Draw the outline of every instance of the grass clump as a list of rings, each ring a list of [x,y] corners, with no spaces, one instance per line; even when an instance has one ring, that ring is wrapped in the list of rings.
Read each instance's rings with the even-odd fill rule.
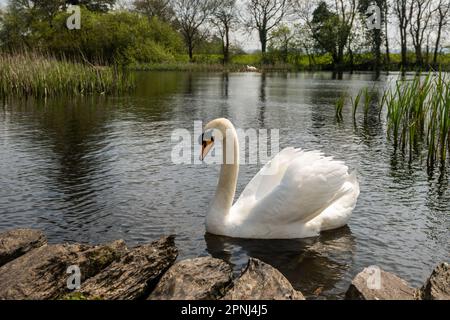
[[[433,167],[437,161],[445,162],[450,148],[450,84],[444,73],[432,74],[431,73],[426,76],[416,75],[412,80],[398,81],[393,89],[391,88],[386,91],[384,101],[387,111],[388,133],[395,147],[400,149],[412,158],[413,154],[418,151],[421,145],[425,145],[427,152],[427,163],[429,167]]]
[[[78,63],[63,59],[59,59],[46,55],[35,53],[21,53],[17,54],[0,54],[0,97],[6,97],[11,96],[43,98],[60,95],[110,94],[127,91],[134,87],[134,80],[131,75],[120,70],[121,69],[105,66],[99,67],[82,63]]]
[[[335,108],[336,114],[336,118],[338,121],[342,121],[343,120],[342,111],[344,107],[346,102],[346,98],[347,98],[345,94],[342,94],[338,99],[336,102]]]

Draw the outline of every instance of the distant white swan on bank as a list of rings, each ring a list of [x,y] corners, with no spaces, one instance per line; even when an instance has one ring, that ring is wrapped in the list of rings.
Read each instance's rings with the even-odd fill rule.
[[[239,148],[236,130],[229,120],[222,118],[208,122],[200,139],[202,149],[200,159],[204,159],[215,143],[219,142],[223,143],[222,152],[223,160],[217,190],[206,217],[206,229],[208,233],[238,238],[269,239],[290,239],[316,236],[322,231],[339,228],[346,225],[355,206],[359,195],[359,186],[355,173],[349,174],[348,167],[341,162],[325,156],[319,151],[304,151],[300,149],[286,148],[279,153],[260,170],[248,184],[233,206],[239,170]]]
[[[247,65],[246,68],[247,71],[258,71],[258,69],[256,67]]]

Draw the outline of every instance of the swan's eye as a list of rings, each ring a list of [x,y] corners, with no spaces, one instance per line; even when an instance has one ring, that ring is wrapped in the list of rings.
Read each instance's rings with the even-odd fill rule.
[[[199,136],[198,141],[198,142],[201,146],[204,142],[204,134],[203,133]]]
[[[203,145],[206,142],[214,142],[214,137],[212,135],[212,130],[208,130],[201,134],[198,139],[199,144]]]

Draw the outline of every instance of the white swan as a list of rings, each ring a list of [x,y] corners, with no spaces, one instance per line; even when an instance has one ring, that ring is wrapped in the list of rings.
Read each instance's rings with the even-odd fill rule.
[[[237,238],[276,239],[304,238],[318,235],[320,231],[335,229],[346,225],[359,195],[359,186],[355,173],[349,175],[347,166],[339,161],[335,161],[330,157],[324,157],[320,151],[304,151],[292,148],[284,149],[262,168],[248,184],[237,201],[232,205],[236,189],[239,167],[239,148],[236,130],[229,120],[222,118],[211,121],[207,124],[203,133],[199,139],[202,145],[201,160],[208,154],[215,142],[222,140],[223,163],[215,196],[210,206],[206,220],[206,229],[209,233]]]

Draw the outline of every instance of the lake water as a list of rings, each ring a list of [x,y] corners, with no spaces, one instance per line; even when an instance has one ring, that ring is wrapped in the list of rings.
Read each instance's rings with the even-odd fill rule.
[[[206,255],[222,258],[232,264],[236,272],[245,265],[248,256],[256,257],[278,268],[300,290],[309,298],[341,298],[353,277],[366,266],[376,264],[419,286],[439,262],[450,259],[450,209],[449,176],[446,170],[437,171],[431,176],[426,173],[426,158],[409,162],[394,151],[386,137],[385,114],[379,119],[375,102],[365,118],[361,110],[354,125],[349,105],[344,110],[343,122],[335,121],[335,100],[345,92],[355,95],[361,88],[368,87],[375,92],[386,85],[393,75],[374,82],[371,74],[345,75],[338,81],[329,73],[308,74],[206,73],[151,72],[138,74],[138,88],[132,95],[121,97],[96,97],[2,102],[0,111],[0,231],[21,226],[43,229],[51,243],[68,242],[102,243],[120,238],[132,245],[154,240],[163,235],[175,234],[180,259]],[[318,149],[345,162],[358,172],[361,194],[348,226],[310,239],[274,241],[232,239],[205,234],[205,214],[217,183],[219,166],[205,164],[177,165],[171,162],[172,141],[171,136],[174,129],[183,128],[193,131],[194,121],[207,121],[217,117],[227,117],[239,128],[275,128],[280,130],[280,148],[291,146],[310,150]],[[241,165],[238,186],[238,194],[259,169],[259,165]],[[375,94],[375,101],[382,98]]]

